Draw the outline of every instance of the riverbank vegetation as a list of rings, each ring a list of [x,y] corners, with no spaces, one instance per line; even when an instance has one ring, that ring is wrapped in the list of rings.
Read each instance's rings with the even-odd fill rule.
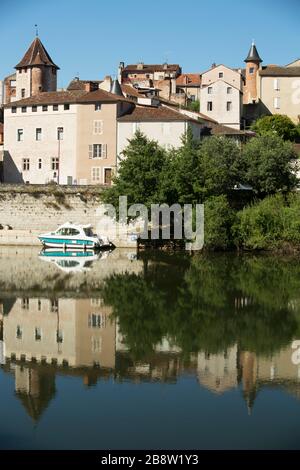
[[[300,247],[300,196],[296,191],[298,187],[298,156],[291,141],[287,139],[297,131],[297,127],[292,123],[281,122],[281,128],[277,118],[275,123],[282,133],[258,122],[259,134],[244,144],[238,144],[235,140],[224,137],[206,137],[199,141],[194,139],[190,128],[182,139],[182,144],[179,148],[165,149],[139,132],[130,140],[118,169],[118,174],[114,179],[114,185],[103,194],[104,201],[118,207],[119,196],[127,196],[129,204],[143,204],[149,209],[154,204],[204,204],[205,216],[205,249],[214,250],[239,249],[256,250],[279,249],[284,246]]]

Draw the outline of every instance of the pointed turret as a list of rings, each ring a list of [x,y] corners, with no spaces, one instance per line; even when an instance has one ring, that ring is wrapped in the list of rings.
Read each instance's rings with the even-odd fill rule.
[[[253,41],[250,48],[248,55],[245,60],[246,64],[248,62],[256,62],[261,63],[262,61],[262,60],[259,55],[256,47],[254,41]]]
[[[259,55],[256,47],[254,41],[253,41],[250,48],[248,55],[245,60],[246,64],[246,68],[244,92],[244,99],[243,97],[244,104],[251,104],[258,103],[259,99],[258,80],[258,73],[262,60]]]
[[[117,79],[115,79],[112,84],[111,91],[109,91],[113,94],[120,96],[124,96],[119,82]]]
[[[59,68],[52,60],[50,56],[38,36],[33,41],[20,62],[15,66],[16,69],[33,66],[37,65],[50,66],[59,69]]]
[[[14,67],[17,69],[16,78],[16,100],[26,98],[37,94],[41,92],[47,92],[56,91],[57,85],[57,71],[59,68],[53,61],[38,36],[33,41],[20,62]]]

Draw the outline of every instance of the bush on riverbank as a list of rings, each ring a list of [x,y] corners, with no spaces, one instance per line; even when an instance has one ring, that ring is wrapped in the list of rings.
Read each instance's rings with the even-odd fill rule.
[[[288,243],[294,246],[300,246],[300,195],[295,193],[285,197],[281,194],[270,196],[245,208],[237,213],[232,229],[234,243],[239,248],[251,250],[267,250],[279,248]]]

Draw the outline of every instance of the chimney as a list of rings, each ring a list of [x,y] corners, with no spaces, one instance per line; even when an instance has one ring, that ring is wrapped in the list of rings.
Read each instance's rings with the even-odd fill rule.
[[[171,94],[176,94],[176,79],[177,78],[173,77],[171,79]]]
[[[137,69],[139,70],[143,70],[144,66],[144,64],[145,63],[141,62],[137,64]]]
[[[110,92],[112,85],[112,80],[111,76],[107,75],[108,76],[105,76],[104,80],[99,86],[99,88],[105,91],[106,91]]]
[[[211,68],[212,69],[216,67],[216,63],[214,63],[216,62],[212,63]]]
[[[86,92],[89,92],[93,91],[90,89],[92,88],[91,86],[91,82],[85,82],[84,87]]]
[[[122,77],[123,79],[123,71],[125,66],[124,62],[120,62],[119,64],[118,71],[118,79],[119,83],[122,83],[123,82]]]
[[[168,69],[168,64],[166,61],[163,65],[163,69],[166,70]]]

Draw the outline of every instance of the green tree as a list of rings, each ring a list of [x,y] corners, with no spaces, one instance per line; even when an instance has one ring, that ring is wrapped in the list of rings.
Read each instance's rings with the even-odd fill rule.
[[[293,141],[299,136],[299,132],[297,127],[289,117],[285,115],[276,114],[276,115],[267,116],[257,119],[251,127],[251,129],[259,135],[276,135],[283,138],[284,140],[288,140]]]
[[[192,204],[198,202],[200,195],[200,190],[199,186],[200,178],[199,155],[199,150],[200,142],[195,140],[193,137],[192,131],[189,127],[187,131],[182,137],[182,145],[177,149],[173,149],[170,158],[170,164],[164,168],[169,175],[164,175],[162,186],[162,192],[164,200],[174,203],[178,202],[185,204]]]
[[[230,244],[231,237],[230,230],[233,218],[233,214],[225,195],[214,196],[206,200],[204,207],[205,212],[204,227],[204,244],[205,248],[214,250],[219,249],[226,249]]]
[[[128,204],[137,204],[141,203],[149,207],[153,203],[159,202],[159,192],[161,176],[164,171],[164,167],[167,163],[167,155],[165,150],[155,141],[150,140],[140,132],[138,131],[130,141],[128,145],[123,152],[124,159],[121,162],[118,171],[118,175],[113,179],[114,185],[103,193],[103,201],[112,204],[118,208],[119,196],[127,196],[128,200]]]
[[[218,137],[214,136],[205,138],[202,143],[200,149],[200,166],[198,187],[198,191],[202,193],[202,200],[210,196],[227,195],[231,192],[235,185],[243,179],[243,175],[241,155],[241,150],[235,142],[225,137]]]
[[[292,143],[283,141],[279,136],[265,135],[251,139],[244,147],[242,152],[243,162],[245,168],[244,181],[253,187],[254,192],[261,196],[275,193],[278,191],[288,192],[296,187],[298,180],[296,174],[298,167],[296,154]]]

